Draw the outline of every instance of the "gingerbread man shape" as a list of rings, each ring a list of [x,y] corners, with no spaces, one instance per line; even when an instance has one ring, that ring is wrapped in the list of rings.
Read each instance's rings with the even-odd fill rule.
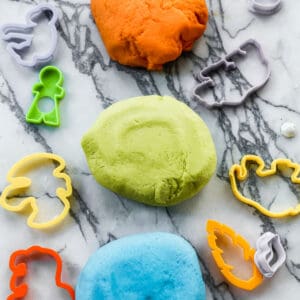
[[[26,116],[26,120],[28,123],[39,124],[44,123],[45,125],[57,127],[60,125],[59,102],[63,99],[65,95],[65,91],[62,86],[64,78],[62,73],[57,67],[51,66],[46,66],[41,70],[39,75],[40,81],[34,85],[32,91],[35,96],[30,108],[29,109]],[[52,111],[46,113],[41,111],[38,106],[39,101],[44,98],[49,98],[53,100],[54,104]]]

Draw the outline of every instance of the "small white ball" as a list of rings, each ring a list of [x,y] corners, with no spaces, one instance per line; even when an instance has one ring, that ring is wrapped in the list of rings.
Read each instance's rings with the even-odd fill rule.
[[[295,137],[296,133],[296,125],[294,123],[288,122],[284,122],[286,123],[282,124],[281,129],[281,133],[284,137],[289,138]]]

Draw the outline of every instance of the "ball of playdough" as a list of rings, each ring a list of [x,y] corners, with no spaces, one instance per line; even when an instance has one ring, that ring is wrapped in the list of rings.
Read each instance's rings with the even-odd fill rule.
[[[182,238],[172,234],[164,233],[150,233],[146,234],[136,235],[114,241],[100,248],[95,254],[91,256],[86,265],[80,274],[76,288],[76,300],[90,300],[109,299],[113,300],[122,299],[141,299],[164,300],[168,299],[177,300],[181,300],[185,299],[192,300],[206,300],[205,287],[202,278],[201,272],[196,254],[191,245]]]
[[[216,169],[216,156],[215,147],[208,129],[202,119],[187,106],[171,97],[151,96],[144,96],[121,101],[112,105],[102,113],[94,125],[83,138],[81,143],[91,171],[97,181],[105,187],[127,198],[151,205],[162,206],[174,205],[195,195],[210,179]]]
[[[170,97],[152,96],[143,96],[117,102],[101,113],[99,118],[94,125],[84,136],[82,140],[82,146],[87,158],[90,169],[97,181],[105,187],[127,198],[155,206],[167,206],[176,204],[193,196],[207,183],[215,171],[216,163],[216,154],[214,144],[209,131],[203,120],[186,105]]]
[[[179,57],[183,51],[191,50],[195,40],[202,36],[208,20],[208,11],[205,0],[121,0],[91,0],[91,8],[94,18],[110,57],[122,64],[133,66],[147,67],[150,70],[161,69],[163,64],[167,62],[172,61]]]

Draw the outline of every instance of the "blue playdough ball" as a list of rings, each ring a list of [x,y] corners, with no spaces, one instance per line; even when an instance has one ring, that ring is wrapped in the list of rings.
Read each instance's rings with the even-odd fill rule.
[[[182,238],[172,234],[164,233],[148,233],[122,238],[112,242],[100,248],[95,254],[91,256],[80,275],[76,289],[76,300],[146,300],[206,300],[205,288],[196,254],[194,250],[190,244]]]

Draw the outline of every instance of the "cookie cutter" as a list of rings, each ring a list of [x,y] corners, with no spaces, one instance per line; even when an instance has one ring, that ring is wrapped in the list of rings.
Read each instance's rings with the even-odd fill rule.
[[[58,288],[65,289],[69,294],[71,299],[75,300],[75,293],[73,288],[69,284],[62,282],[61,276],[62,274],[62,262],[61,258],[57,252],[51,249],[45,248],[38,246],[33,246],[25,250],[18,250],[13,253],[10,258],[9,265],[12,272],[12,276],[10,282],[10,287],[12,294],[8,296],[7,300],[12,300],[23,299],[27,295],[28,289],[28,285],[24,282],[20,283],[20,281],[27,275],[28,271],[27,264],[24,262],[20,262],[20,260],[25,258],[30,257],[37,255],[50,256],[55,260],[56,264],[55,282]]]
[[[46,229],[54,227],[61,223],[66,217],[70,209],[70,203],[68,199],[72,194],[72,189],[71,178],[67,174],[63,172],[66,166],[64,159],[57,155],[50,153],[35,153],[23,158],[14,165],[7,174],[7,180],[10,184],[3,191],[0,197],[0,205],[5,209],[12,212],[23,212],[28,208],[32,209],[28,217],[27,222],[28,226],[35,229]],[[32,196],[28,196],[17,205],[12,205],[9,203],[10,199],[31,187],[31,179],[24,177],[21,173],[18,177],[18,171],[23,170],[28,170],[28,166],[34,166],[44,161],[52,161],[58,165],[53,171],[53,177],[64,180],[66,188],[58,187],[56,190],[56,197],[60,200],[64,207],[61,213],[48,222],[36,222],[35,220],[39,210],[36,202],[36,198]]]
[[[212,255],[218,267],[225,278],[233,285],[242,289],[250,291],[254,289],[262,283],[263,277],[256,265],[254,259],[255,249],[251,248],[250,244],[241,236],[235,233],[233,229],[226,225],[218,222],[214,220],[208,220],[206,225],[208,244],[212,251]],[[238,246],[243,249],[244,253],[244,260],[252,264],[252,277],[247,280],[242,279],[233,274],[234,267],[226,263],[222,257],[223,251],[217,244],[217,239],[216,232],[222,235],[226,236],[231,239],[233,245]]]
[[[277,171],[278,166],[284,166],[288,168],[293,169],[291,176],[291,181],[296,184],[300,184],[300,178],[298,177],[300,170],[300,164],[295,163],[288,159],[284,159],[280,158],[273,161],[271,165],[270,169],[265,169],[265,164],[263,160],[259,156],[253,155],[245,155],[242,159],[240,165],[236,164],[231,167],[229,171],[229,177],[233,194],[240,201],[255,208],[263,214],[269,217],[276,218],[281,218],[289,216],[294,216],[300,214],[300,204],[299,204],[292,208],[287,209],[281,212],[272,212],[264,207],[256,201],[246,197],[239,192],[237,185],[237,181],[244,181],[247,179],[248,175],[247,163],[254,163],[258,166],[256,170],[256,175],[260,177],[265,177],[275,175]]]
[[[58,34],[56,26],[58,19],[58,14],[56,9],[53,5],[46,3],[41,3],[28,12],[26,19],[26,24],[7,24],[1,27],[1,37],[4,41],[8,42],[7,49],[10,54],[16,61],[19,64],[26,67],[36,67],[47,64],[54,58],[54,54],[57,46],[58,38]],[[51,15],[50,19],[48,23],[51,32],[50,45],[46,53],[34,53],[32,59],[27,60],[22,57],[22,54],[32,45],[33,37],[32,30],[38,25],[36,20],[41,17],[45,13],[50,13]]]
[[[280,10],[282,6],[281,4],[281,0],[269,0],[269,3],[264,2],[266,1],[258,0],[249,0],[249,11],[251,11],[251,12],[263,15],[270,15],[275,13]]]
[[[65,91],[63,87],[64,78],[62,73],[60,69],[54,66],[45,66],[40,72],[39,77],[40,81],[33,86],[32,91],[35,96],[33,101],[26,115],[26,120],[28,123],[39,124],[44,123],[45,125],[57,127],[60,126],[59,103],[65,96]],[[45,113],[39,109],[38,104],[40,100],[47,97],[52,99],[54,103],[54,107],[52,111]]]
[[[270,232],[266,232],[257,240],[256,245],[256,252],[254,258],[255,263],[260,271],[264,277],[269,278],[273,277],[276,272],[284,263],[286,259],[286,254],[279,237],[278,234],[274,234]]]
[[[239,48],[226,55],[225,57],[210,65],[205,68],[198,74],[196,79],[200,82],[194,89],[192,97],[203,105],[210,109],[215,108],[219,108],[225,106],[237,106],[243,103],[250,95],[254,93],[265,85],[269,79],[271,74],[269,63],[264,54],[261,45],[257,41],[253,39],[249,39],[239,46]],[[245,57],[247,54],[246,48],[250,47],[250,46],[254,47],[259,55],[259,58],[262,64],[266,69],[266,74],[263,80],[258,84],[248,89],[241,97],[238,101],[234,101],[224,100],[220,102],[214,102],[210,103],[200,96],[200,92],[208,88],[213,88],[215,84],[214,80],[207,75],[210,73],[224,67],[226,72],[237,68],[236,63],[232,59],[237,56]]]

